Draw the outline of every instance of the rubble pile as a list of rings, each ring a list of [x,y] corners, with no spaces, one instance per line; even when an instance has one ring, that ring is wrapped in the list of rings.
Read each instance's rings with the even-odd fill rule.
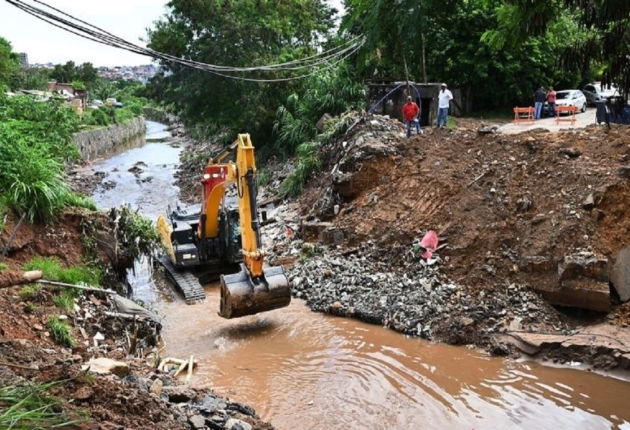
[[[402,249],[379,248],[369,241],[348,253],[335,250],[321,250],[321,254],[309,256],[289,268],[289,278],[296,297],[306,300],[308,306],[316,311],[355,318],[394,329],[403,333],[428,339],[442,340],[454,344],[488,344],[487,334],[503,330],[545,329],[569,330],[551,310],[550,305],[537,294],[524,285],[504,284],[490,286],[487,290],[473,293],[449,281],[439,268],[441,260],[439,256],[429,260],[423,260],[420,255],[409,251],[404,256]],[[394,261],[397,257],[403,261]]]

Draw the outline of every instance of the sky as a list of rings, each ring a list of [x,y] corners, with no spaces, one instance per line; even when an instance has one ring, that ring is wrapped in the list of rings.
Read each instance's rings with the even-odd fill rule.
[[[106,66],[141,65],[151,63],[151,58],[97,43],[67,32],[28,14],[5,1],[0,0],[0,36],[11,42],[14,52],[26,52],[30,64],[50,62],[54,64],[63,63],[71,60],[78,64],[90,61],[95,67]],[[43,2],[63,11],[132,43],[145,46],[139,39],[146,37],[146,28],[151,27],[153,22],[164,14],[166,0],[108,0],[104,1],[86,0],[42,0]],[[341,0],[326,0],[330,5],[342,11]],[[23,0],[27,5],[40,6],[28,0]]]

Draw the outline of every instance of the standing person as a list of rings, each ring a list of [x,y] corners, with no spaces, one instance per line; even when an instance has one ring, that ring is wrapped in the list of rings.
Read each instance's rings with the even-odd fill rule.
[[[542,107],[544,103],[546,97],[542,87],[539,86],[535,93],[534,94],[535,114],[534,119],[540,119],[541,115]]]
[[[437,126],[438,128],[442,127],[446,127],[450,105],[450,101],[454,98],[452,94],[445,83],[442,83],[438,98],[438,105]]]
[[[556,113],[555,110],[556,96],[556,92],[552,89],[554,88],[550,86],[550,87],[546,95],[548,104],[548,110],[549,116],[554,117],[555,117]]]
[[[414,123],[418,135],[422,133],[419,122],[418,117],[420,109],[416,103],[412,101],[412,97],[408,95],[407,99],[407,103],[403,107],[402,112],[406,123],[407,137],[408,139],[411,134],[411,127]]]

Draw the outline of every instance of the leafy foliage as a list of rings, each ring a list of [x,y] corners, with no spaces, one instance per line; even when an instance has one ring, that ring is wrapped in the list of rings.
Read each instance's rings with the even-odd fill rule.
[[[145,218],[127,206],[116,209],[118,224],[117,234],[122,250],[123,258],[135,259],[143,255],[152,255],[157,251],[161,249],[161,239],[159,233],[153,224],[149,219]]]
[[[0,93],[3,87],[8,87],[12,78],[19,68],[19,63],[16,55],[12,51],[11,44],[4,38],[0,37]]]
[[[66,160],[76,160],[79,154],[72,140],[73,134],[79,130],[81,119],[72,108],[61,100],[53,99],[47,102],[39,102],[28,96],[7,97],[0,93],[0,199],[3,205],[27,216],[28,221],[52,220],[59,211],[69,206],[79,206],[95,209],[94,203],[71,192],[63,179],[63,172]]]
[[[171,0],[167,4],[168,12],[149,31],[148,39],[150,48],[176,56],[208,63],[235,66],[249,66],[285,62],[314,54],[320,40],[332,30],[331,9],[321,0],[283,0],[201,1]],[[189,123],[211,124],[218,128],[229,127],[232,136],[237,132],[249,132],[255,142],[267,142],[271,135],[271,129],[277,108],[293,92],[301,86],[301,82],[249,82],[220,76],[165,62],[163,66],[170,75],[161,77],[163,102],[173,105],[183,119]],[[274,79],[288,77],[287,72],[261,74],[251,73],[235,77]]]
[[[630,2],[615,0],[508,0],[499,7],[497,15],[499,23],[497,29],[489,29],[485,37],[496,48],[513,49],[532,37],[562,35],[567,42],[562,48],[559,58],[564,67],[578,71],[587,76],[592,73],[593,68],[599,68],[601,76],[596,76],[606,82],[615,82],[626,95],[630,90],[630,6]],[[556,29],[563,26],[569,19],[574,30],[570,32],[556,33]]]
[[[73,61],[69,61],[64,64],[56,64],[50,75],[51,78],[61,83],[69,83],[80,82],[83,87],[82,89],[92,89],[99,80],[98,71],[91,63],[87,62],[77,66]]]

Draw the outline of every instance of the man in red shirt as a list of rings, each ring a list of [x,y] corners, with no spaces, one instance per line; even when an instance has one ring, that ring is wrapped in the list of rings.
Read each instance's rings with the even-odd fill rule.
[[[411,127],[414,123],[417,133],[418,134],[422,134],[422,130],[420,129],[420,125],[418,117],[420,112],[420,109],[416,103],[412,101],[412,97],[408,95],[407,99],[407,103],[403,107],[402,112],[406,123],[407,137],[409,138],[411,134]]]
[[[548,108],[548,112],[549,116],[554,117],[556,114],[555,109],[556,97],[556,93],[553,89],[553,87],[550,87],[546,95],[547,96]]]

